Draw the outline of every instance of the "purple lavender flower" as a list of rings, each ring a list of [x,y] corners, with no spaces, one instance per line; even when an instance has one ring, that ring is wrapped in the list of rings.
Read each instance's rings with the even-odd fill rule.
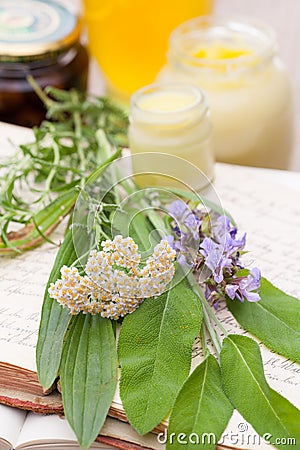
[[[174,219],[178,219],[179,220],[181,219],[190,211],[187,205],[184,201],[180,200],[175,200],[170,205],[169,204],[167,209],[170,214]]]
[[[237,228],[231,226],[230,220],[227,216],[223,215],[219,215],[215,214],[212,218],[211,223],[213,238],[215,241],[221,244],[222,243],[230,241],[233,249],[238,247],[241,251],[244,247],[246,242],[246,235],[245,233],[241,239],[236,239]],[[227,246],[228,248],[228,243]]]
[[[187,229],[192,236],[194,240],[199,238],[199,229],[201,225],[201,220],[189,208],[186,203],[181,200],[176,200],[170,204],[167,209],[172,218],[177,222],[174,228],[175,233],[179,236],[182,229]]]
[[[259,269],[257,268],[253,268],[247,278],[241,281],[240,286],[240,291],[243,297],[247,299],[248,301],[253,302],[260,300],[260,295],[256,292],[251,292],[256,290],[258,290],[260,286],[261,277],[261,273]]]
[[[260,270],[257,268],[253,268],[250,272],[248,276],[244,277],[237,277],[232,279],[231,283],[226,285],[225,291],[229,298],[233,299],[236,298],[242,302],[246,299],[251,302],[255,302],[260,300],[260,296],[259,296],[258,292],[252,292],[258,290],[260,286],[261,276]]]
[[[225,215],[220,215],[216,213],[212,215],[211,224],[212,231],[214,239],[218,242],[221,242],[224,236],[225,235],[229,233],[232,238],[235,239],[237,233],[237,229],[236,227],[232,227],[231,224],[230,219]]]
[[[205,264],[212,272],[213,277],[216,283],[219,283],[223,281],[223,268],[231,266],[231,260],[228,256],[224,250],[222,245],[215,242],[210,238],[206,237],[203,241],[200,246],[200,252],[204,257]]]
[[[237,290],[239,289],[239,285],[237,283],[236,285],[232,284],[227,284],[225,288],[225,291],[229,298],[233,300],[235,298]]]
[[[211,225],[213,236],[216,241],[220,243],[223,239],[225,234],[230,233],[231,229],[230,223],[230,219],[227,216],[223,215],[214,214],[212,217],[211,221]],[[232,236],[234,238],[235,236],[236,235]]]
[[[237,239],[237,228],[232,226],[229,217],[214,212],[210,215],[200,210],[191,211],[182,200],[177,200],[169,205],[168,209],[174,220],[173,225],[174,236],[166,237],[172,248],[176,250],[179,264],[191,267],[198,271],[204,269],[201,282],[205,288],[205,296],[216,308],[219,300],[227,296],[231,299],[254,302],[260,300],[259,291],[261,275],[258,269],[252,269],[248,276],[236,276],[237,272],[243,267],[239,257],[246,244],[246,234]],[[199,238],[201,241],[199,246]]]
[[[240,253],[244,248],[246,243],[246,234],[243,235],[241,239],[238,239],[232,238],[230,233],[228,233],[224,235],[223,242],[219,243],[224,245],[224,250],[228,255],[232,255],[238,252]]]
[[[199,232],[201,224],[201,220],[194,211],[190,210],[188,206],[181,200],[177,200],[168,205],[168,212],[174,220],[173,224],[174,239],[167,242],[177,251],[177,260],[180,264],[190,266],[188,267],[193,267],[197,258],[200,239]]]
[[[198,239],[199,237],[199,230],[201,226],[202,222],[202,220],[196,216],[193,212],[189,212],[191,213],[184,219],[184,224],[187,228],[192,234],[194,239]]]

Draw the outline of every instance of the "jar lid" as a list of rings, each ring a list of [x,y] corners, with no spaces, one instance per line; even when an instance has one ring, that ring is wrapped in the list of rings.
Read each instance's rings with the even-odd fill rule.
[[[25,60],[40,59],[51,53],[58,53],[69,47],[79,39],[80,32],[80,28],[79,18],[66,9],[64,6],[56,2],[39,0],[0,0],[0,61],[12,62],[16,61],[20,62]]]

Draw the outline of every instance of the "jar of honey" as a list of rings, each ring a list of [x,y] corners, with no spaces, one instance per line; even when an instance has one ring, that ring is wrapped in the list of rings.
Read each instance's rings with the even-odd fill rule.
[[[230,19],[214,16],[207,16],[193,19],[180,25],[171,35],[169,43],[168,64],[159,74],[158,82],[182,82],[195,84],[206,92],[211,113],[213,128],[216,157],[218,161],[236,164],[277,168],[288,168],[292,145],[292,98],[289,78],[277,51],[276,39],[273,30],[269,26],[253,20]]]
[[[29,127],[40,124],[46,114],[42,103],[34,92],[32,87],[27,80],[27,76],[31,75],[40,87],[52,86],[66,90],[74,87],[81,90],[86,90],[88,67],[88,58],[87,51],[79,42],[80,30],[81,30],[79,18],[71,13],[62,5],[53,1],[33,0],[0,0],[0,121],[8,122]]]

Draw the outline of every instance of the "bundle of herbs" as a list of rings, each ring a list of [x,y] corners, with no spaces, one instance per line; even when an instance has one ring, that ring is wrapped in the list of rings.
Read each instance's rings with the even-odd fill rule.
[[[5,159],[0,165],[0,228],[1,232],[0,253],[13,253],[32,248],[47,239],[51,233],[61,221],[73,208],[80,189],[85,183],[91,173],[107,162],[106,149],[111,145],[115,150],[111,157],[111,161],[120,155],[122,147],[127,145],[126,133],[128,122],[127,114],[105,98],[89,97],[75,90],[64,91],[49,87],[43,93],[31,78],[31,82],[47,109],[47,119],[40,126],[33,129],[34,138],[32,143],[22,145],[9,159]]]
[[[283,441],[286,448],[300,449],[300,411],[290,402],[270,387],[265,377],[260,349],[256,341],[243,335],[229,334],[218,318],[218,304],[225,305],[244,329],[250,332],[273,351],[299,363],[299,300],[282,292],[261,276],[258,268],[250,270],[244,267],[245,235],[239,235],[235,223],[228,213],[195,193],[171,188],[140,189],[134,179],[122,176],[122,166],[118,163],[122,145],[126,146],[127,116],[106,99],[88,98],[74,91],[63,92],[50,88],[45,92],[38,92],[48,108],[48,119],[35,132],[35,143],[21,146],[18,156],[2,165],[1,196],[1,251],[13,253],[33,247],[46,239],[63,217],[69,215],[69,221],[45,290],[36,355],[39,379],[42,386],[48,390],[59,376],[65,414],[82,448],[87,449],[101,430],[113,399],[118,382],[118,371],[120,367],[120,394],[126,415],[132,426],[141,434],[149,432],[170,414],[166,448],[215,448],[235,408],[254,427],[258,434],[279,448]],[[191,373],[192,349],[198,336],[202,358]],[[10,224],[19,224],[24,227],[13,233],[9,231]],[[208,441],[200,439],[208,433],[215,438]],[[28,202],[26,189],[34,199]],[[119,337],[116,343],[116,327],[119,327]]]

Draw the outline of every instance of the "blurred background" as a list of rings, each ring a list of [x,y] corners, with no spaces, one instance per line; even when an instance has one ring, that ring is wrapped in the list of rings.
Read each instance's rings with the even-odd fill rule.
[[[253,17],[260,19],[272,26],[277,35],[277,39],[281,57],[287,68],[291,80],[293,93],[294,105],[294,149],[290,165],[291,170],[300,171],[300,74],[298,58],[298,52],[300,37],[299,16],[300,18],[300,4],[299,0],[214,0],[214,12],[230,16],[237,15]],[[90,91],[97,93],[103,93],[103,80],[100,72],[93,61],[90,73],[89,84]],[[83,6],[81,0],[60,0],[74,11],[83,11]],[[105,3],[109,3],[109,0],[100,0]]]

